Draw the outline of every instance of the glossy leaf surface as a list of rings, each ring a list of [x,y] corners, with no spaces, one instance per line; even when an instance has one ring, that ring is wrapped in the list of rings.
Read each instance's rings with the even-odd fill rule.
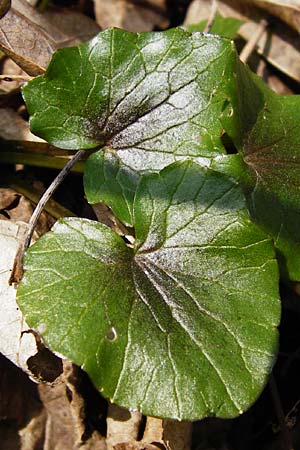
[[[227,104],[228,92],[232,82],[231,75],[236,56],[232,42],[217,36],[207,36],[200,33],[192,34],[181,29],[174,29],[159,33],[131,33],[116,29],[110,29],[101,33],[94,39],[77,47],[59,50],[53,57],[45,76],[36,78],[23,88],[23,93],[31,119],[32,131],[58,147],[72,149],[101,147],[106,146],[116,151],[125,164],[136,170],[160,169],[178,159],[192,157],[206,162],[213,154],[226,152],[221,141],[222,128],[220,118]]]
[[[243,157],[245,165],[240,167],[240,178],[244,177],[242,172],[246,170],[252,176],[252,182],[248,182],[245,188],[248,199],[248,207],[254,220],[264,228],[272,235],[277,249],[283,275],[293,280],[300,280],[300,134],[300,96],[281,96],[274,93],[257,77],[249,71],[246,67],[239,63],[237,69],[237,82],[236,97],[230,98],[234,113],[226,125],[226,118],[223,123]]]
[[[133,226],[133,205],[134,197],[139,179],[138,173],[122,163],[116,152],[112,152],[108,147],[103,150],[96,152],[89,157],[86,163],[84,178],[84,187],[87,199],[91,204],[102,202],[111,207],[115,215],[126,225]]]
[[[18,292],[18,301],[28,323],[41,332],[50,348],[66,356],[84,368],[104,395],[121,406],[140,410],[146,415],[193,420],[208,416],[233,417],[248,408],[258,396],[267,380],[277,349],[277,326],[280,314],[278,291],[278,271],[271,240],[250,221],[245,211],[244,198],[239,188],[225,176],[190,162],[172,164],[158,174],[143,176],[138,186],[134,203],[133,214],[136,236],[135,249],[128,248],[119,236],[102,224],[84,219],[64,219],[29,249],[26,258],[26,272]]]

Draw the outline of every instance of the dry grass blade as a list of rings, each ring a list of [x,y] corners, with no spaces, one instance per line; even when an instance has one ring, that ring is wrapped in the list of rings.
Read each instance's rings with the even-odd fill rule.
[[[242,2],[238,0],[218,0],[218,11],[224,17],[232,17],[246,21],[241,27],[239,31],[239,35],[248,42],[257,32],[261,20],[267,20],[271,25],[270,30],[265,30],[258,41],[256,46],[257,52],[265,58],[268,62],[279,70],[293,79],[299,82],[300,74],[300,55],[299,51],[300,45],[300,36],[290,28],[284,27],[280,21],[258,8],[254,8],[254,1],[252,5],[249,1]],[[209,17],[211,1],[207,0],[194,0],[189,7],[184,24],[187,25],[197,23]]]

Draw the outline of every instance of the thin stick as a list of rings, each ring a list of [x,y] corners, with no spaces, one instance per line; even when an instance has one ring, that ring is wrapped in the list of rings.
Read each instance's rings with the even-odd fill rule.
[[[269,386],[274,407],[281,431],[283,450],[294,450],[289,431],[286,424],[285,417],[282,407],[277,387],[275,380],[272,374],[269,381]]]
[[[25,82],[29,81],[33,79],[34,78],[29,76],[23,75],[19,75],[5,74],[1,74],[0,76],[0,80],[6,81],[8,82],[17,81],[21,81]]]
[[[205,33],[209,33],[210,32],[215,20],[218,8],[218,4],[217,0],[212,0],[212,2],[210,16],[204,30]]]
[[[266,20],[262,19],[259,23],[257,28],[256,31],[251,38],[244,47],[239,56],[241,61],[245,63],[246,63],[251,55],[255,49],[261,37],[265,31],[268,24]]]
[[[23,276],[23,263],[24,255],[26,251],[30,244],[34,230],[41,214],[46,204],[53,194],[58,187],[60,185],[76,162],[82,157],[86,150],[79,150],[74,156],[64,167],[46,190],[40,199],[32,215],[28,224],[27,232],[25,234],[24,238],[19,247],[17,254],[15,258],[14,264],[9,282],[10,285],[14,283],[19,283]]]

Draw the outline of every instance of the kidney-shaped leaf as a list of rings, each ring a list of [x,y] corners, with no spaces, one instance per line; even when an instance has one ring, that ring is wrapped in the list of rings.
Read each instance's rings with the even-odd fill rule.
[[[183,157],[206,158],[216,153],[225,151],[221,141],[222,127],[219,119],[227,102],[229,85],[232,80],[232,66],[236,59],[236,53],[231,41],[215,36],[206,36],[199,33],[192,34],[181,29],[174,29],[158,33],[132,33],[117,29],[108,29],[90,41],[73,48],[61,49],[55,53],[45,75],[32,80],[22,90],[31,118],[32,131],[58,147],[72,149],[101,147],[105,145],[116,151],[126,164],[137,170],[159,169]]]
[[[244,200],[239,188],[223,175],[189,162],[173,164],[156,175],[144,176],[139,184],[134,205],[136,244],[134,249],[128,248],[120,237],[102,224],[84,219],[64,219],[27,251],[26,271],[18,292],[18,301],[28,323],[41,332],[50,348],[66,356],[84,368],[103,395],[120,405],[139,410],[148,415],[192,420],[211,415],[231,418],[248,408],[262,390],[272,366],[277,346],[277,326],[280,313],[278,293],[278,272],[272,244],[265,234],[250,222],[244,208]]]

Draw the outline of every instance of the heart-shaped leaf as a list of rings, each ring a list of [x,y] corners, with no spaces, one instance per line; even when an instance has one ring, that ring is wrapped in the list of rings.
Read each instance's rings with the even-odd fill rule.
[[[64,219],[28,250],[25,262],[25,275],[18,291],[18,301],[29,325],[40,330],[50,348],[70,358],[85,369],[103,395],[120,405],[139,410],[148,415],[193,420],[208,416],[233,417],[248,408],[262,390],[272,366],[277,347],[277,326],[280,313],[278,290],[278,271],[271,240],[250,221],[245,210],[244,199],[239,187],[223,175],[190,162],[172,164],[157,174],[143,176],[136,192],[133,213],[136,236],[135,249],[128,248],[119,236],[102,224],[84,219]]]
[[[107,147],[118,152],[119,156],[126,165],[138,170],[159,169],[181,158],[191,157],[206,161],[214,154],[225,152],[221,140],[222,128],[220,117],[224,108],[227,104],[228,92],[232,83],[232,70],[237,58],[232,42],[217,36],[207,36],[200,33],[190,33],[180,29],[174,29],[159,33],[131,33],[117,29],[108,29],[90,41],[77,47],[59,50],[54,55],[45,76],[36,78],[23,88],[23,93],[31,119],[31,128],[33,132],[56,146],[69,149]]]

